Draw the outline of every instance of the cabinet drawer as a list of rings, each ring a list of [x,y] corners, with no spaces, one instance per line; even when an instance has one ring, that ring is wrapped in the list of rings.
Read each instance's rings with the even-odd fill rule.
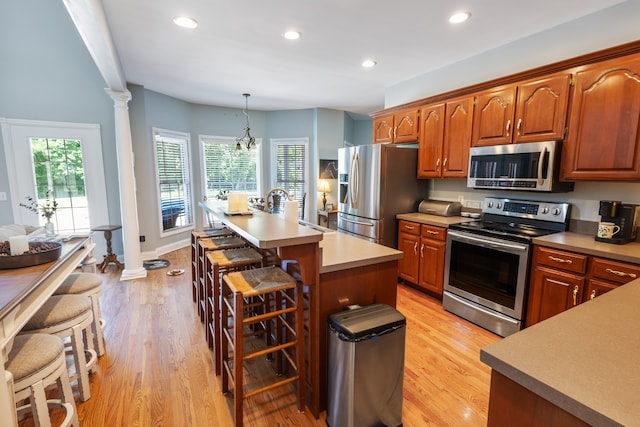
[[[591,265],[590,274],[591,276],[600,278],[609,281],[623,284],[640,277],[640,266],[632,264],[622,263],[606,259],[598,258],[594,257]]]
[[[399,227],[398,231],[407,233],[415,235],[420,235],[420,224],[404,220],[400,220],[399,223]]]
[[[545,247],[537,247],[537,263],[540,264],[567,271],[584,274],[586,272],[587,262],[587,256],[570,252],[552,249]]]
[[[421,237],[444,241],[446,240],[446,229],[441,227],[426,225],[423,224],[421,227]]]

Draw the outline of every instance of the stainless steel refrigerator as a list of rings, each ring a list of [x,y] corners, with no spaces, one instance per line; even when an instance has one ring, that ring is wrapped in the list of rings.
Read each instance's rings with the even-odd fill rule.
[[[350,234],[390,247],[397,247],[397,222],[395,217],[397,213],[417,212],[419,201],[428,198],[428,180],[417,180],[417,161],[418,151],[416,146],[408,146],[385,144],[374,144],[339,149],[339,177],[338,230]]]

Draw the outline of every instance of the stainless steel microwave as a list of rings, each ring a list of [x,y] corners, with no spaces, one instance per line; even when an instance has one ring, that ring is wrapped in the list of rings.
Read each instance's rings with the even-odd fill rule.
[[[565,192],[573,190],[574,182],[559,182],[558,178],[560,165],[561,141],[543,141],[545,142],[523,143],[491,146],[471,147],[470,151],[467,187],[479,189],[497,189],[546,192]]]

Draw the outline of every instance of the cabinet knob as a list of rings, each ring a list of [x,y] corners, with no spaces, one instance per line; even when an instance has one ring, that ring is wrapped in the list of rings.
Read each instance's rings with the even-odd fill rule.
[[[577,295],[579,290],[579,286],[577,285],[576,284],[573,290],[573,305],[576,306],[577,304]]]
[[[416,241],[414,244],[414,254],[417,255],[417,248],[418,244]]]
[[[613,274],[620,277],[629,277],[633,279],[637,278],[636,277],[636,274],[632,273],[627,273],[620,271],[614,270],[610,268],[607,268],[605,271],[611,274]]]
[[[596,291],[595,289],[591,291],[590,296],[590,300],[593,300],[597,295],[596,296]]]
[[[509,136],[510,134],[511,121],[510,118],[507,122],[506,127],[506,136]]]
[[[569,260],[556,257],[549,255],[548,258],[553,261],[560,263],[564,263],[571,264],[572,262],[572,260]]]
[[[521,134],[521,130],[522,118],[519,118],[516,128],[517,130],[517,135],[520,136]]]
[[[422,259],[424,256],[423,252],[424,248],[424,244],[422,244],[420,250],[420,255]]]

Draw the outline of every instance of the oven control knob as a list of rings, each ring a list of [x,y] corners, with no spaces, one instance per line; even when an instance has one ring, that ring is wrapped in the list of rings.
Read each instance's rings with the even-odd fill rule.
[[[549,213],[549,208],[545,207],[542,209],[542,213],[545,214]]]
[[[501,203],[497,203],[497,204],[496,208],[499,209],[503,208],[502,207],[502,204]]]
[[[490,200],[487,204],[488,207],[491,208],[493,207],[493,202],[491,201]]]
[[[562,211],[558,208],[554,208],[552,214],[555,215],[559,215],[561,212]]]

